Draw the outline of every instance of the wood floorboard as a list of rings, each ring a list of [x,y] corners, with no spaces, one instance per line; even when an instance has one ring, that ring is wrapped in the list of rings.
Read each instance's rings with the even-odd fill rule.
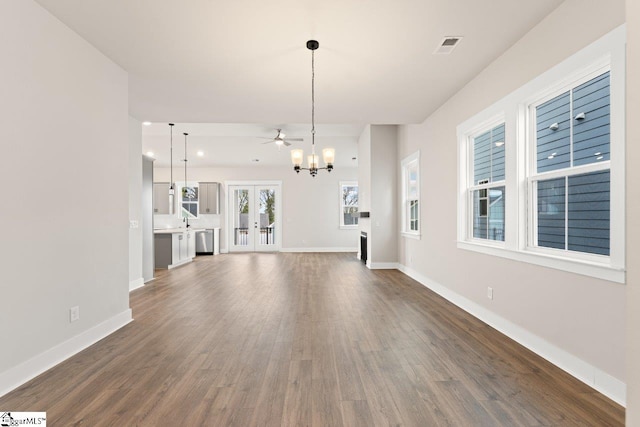
[[[130,302],[135,321],[1,398],[0,408],[15,411],[47,411],[48,425],[129,426],[185,425],[194,426],[623,426],[625,409],[396,270],[370,271],[351,254],[312,253],[250,254],[199,257],[192,263],[170,271],[158,271],[155,281],[131,293]]]

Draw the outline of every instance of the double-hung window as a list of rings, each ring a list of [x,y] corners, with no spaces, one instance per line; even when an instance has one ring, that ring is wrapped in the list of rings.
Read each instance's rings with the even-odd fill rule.
[[[340,228],[356,228],[358,224],[358,182],[340,182]]]
[[[420,187],[419,183],[420,179],[419,166],[419,152],[416,152],[403,160],[401,164],[402,174],[402,192],[403,196],[402,205],[402,234],[408,237],[419,238],[420,234]]]
[[[609,256],[610,250],[610,72],[606,71],[582,79],[564,90],[530,106],[531,135],[529,141],[533,143],[534,154],[530,166],[529,185],[531,200],[529,243],[535,248],[546,248],[565,251]]]
[[[472,160],[470,164],[471,168],[469,175],[471,179],[468,189],[469,205],[471,209],[469,217],[472,222],[468,228],[472,233],[472,238],[497,241],[504,241],[505,217],[505,124],[501,123],[472,137],[469,145]]]
[[[470,250],[622,283],[625,279],[625,188],[624,184],[625,154],[625,33],[623,28],[618,28],[584,49],[458,125],[459,158],[458,217],[458,248]]]

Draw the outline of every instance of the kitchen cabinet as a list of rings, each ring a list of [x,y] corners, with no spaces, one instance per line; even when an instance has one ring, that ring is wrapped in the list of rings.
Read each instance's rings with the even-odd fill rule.
[[[154,214],[169,214],[170,212],[169,194],[170,184],[166,183],[157,182],[153,184],[153,210]]]
[[[199,182],[199,214],[220,214],[219,206],[220,208],[219,197],[219,188],[220,184],[216,182]]]
[[[185,233],[187,238],[187,257],[191,259],[195,257],[196,255],[196,235],[195,231],[191,230]]]

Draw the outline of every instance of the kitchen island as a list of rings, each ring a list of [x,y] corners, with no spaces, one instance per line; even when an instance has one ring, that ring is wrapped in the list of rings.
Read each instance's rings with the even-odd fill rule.
[[[171,269],[185,264],[191,262],[196,255],[196,241],[195,236],[197,231],[201,231],[204,229],[188,228],[171,228],[167,229],[158,229],[154,230],[155,256],[155,268],[160,269]]]

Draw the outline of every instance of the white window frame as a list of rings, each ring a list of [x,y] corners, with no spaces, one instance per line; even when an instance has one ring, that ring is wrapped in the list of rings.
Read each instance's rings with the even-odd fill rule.
[[[526,106],[528,111],[527,124],[527,144],[528,158],[526,183],[528,196],[528,206],[532,207],[527,211],[527,251],[553,256],[557,256],[603,264],[609,264],[610,254],[609,256],[537,246],[537,198],[536,183],[540,181],[573,176],[593,172],[611,170],[611,160],[583,165],[564,168],[537,173],[536,116],[536,108],[540,105],[561,94],[572,90],[584,83],[611,70],[610,61],[602,62],[598,61],[591,66],[574,74],[571,81],[567,81],[563,87],[555,87]],[[613,210],[613,195],[611,201],[611,210]],[[613,192],[613,182],[609,191]],[[613,251],[613,244],[609,250]],[[572,159],[574,154],[570,153]]]
[[[401,210],[400,214],[402,219],[401,224],[401,236],[420,240],[421,236],[422,222],[421,211],[420,174],[420,151],[417,151],[403,159],[401,163],[402,197]],[[415,166],[416,168],[417,176],[417,180],[416,184],[417,188],[417,200],[418,204],[417,209],[417,230],[411,230],[410,221],[411,210],[409,206],[409,199],[408,195],[409,189],[409,171]]]
[[[624,25],[612,31],[458,126],[458,211],[457,244],[458,248],[516,260],[620,283],[625,283],[625,103],[625,49],[626,33]],[[577,82],[589,80],[607,70],[611,70],[610,81],[611,112],[610,167],[599,164],[573,167],[574,171],[589,172],[598,169],[609,169],[611,174],[610,195],[610,255],[606,256],[536,247],[533,245],[535,229],[531,219],[536,215],[529,210],[537,209],[533,187],[534,180],[551,178],[557,174],[566,175],[566,170],[545,172],[535,175],[535,142],[534,127],[530,115],[533,106],[575,86]],[[469,202],[467,194],[469,179],[469,137],[501,117],[505,118],[505,191],[507,195],[505,209],[505,241],[503,246],[480,239],[469,239]]]
[[[339,217],[339,229],[358,229],[359,218],[357,224],[344,224],[344,208],[353,205],[344,205],[343,200],[343,187],[358,187],[358,203],[357,207],[359,213],[359,202],[360,198],[358,181],[339,181],[339,204],[340,208]]]
[[[509,144],[507,140],[507,128],[504,114],[500,113],[490,119],[480,123],[472,129],[467,130],[464,136],[466,149],[467,153],[464,159],[465,163],[465,171],[462,182],[465,186],[466,199],[464,203],[464,208],[467,212],[466,217],[466,222],[464,229],[465,240],[476,242],[480,244],[500,247],[504,247],[507,234],[507,220],[505,211],[505,241],[477,238],[473,236],[473,192],[479,190],[489,190],[494,187],[505,187],[505,194],[507,194],[506,185],[506,160]],[[475,138],[484,133],[502,124],[505,124],[505,180],[490,182],[483,184],[474,183],[474,142]]]

